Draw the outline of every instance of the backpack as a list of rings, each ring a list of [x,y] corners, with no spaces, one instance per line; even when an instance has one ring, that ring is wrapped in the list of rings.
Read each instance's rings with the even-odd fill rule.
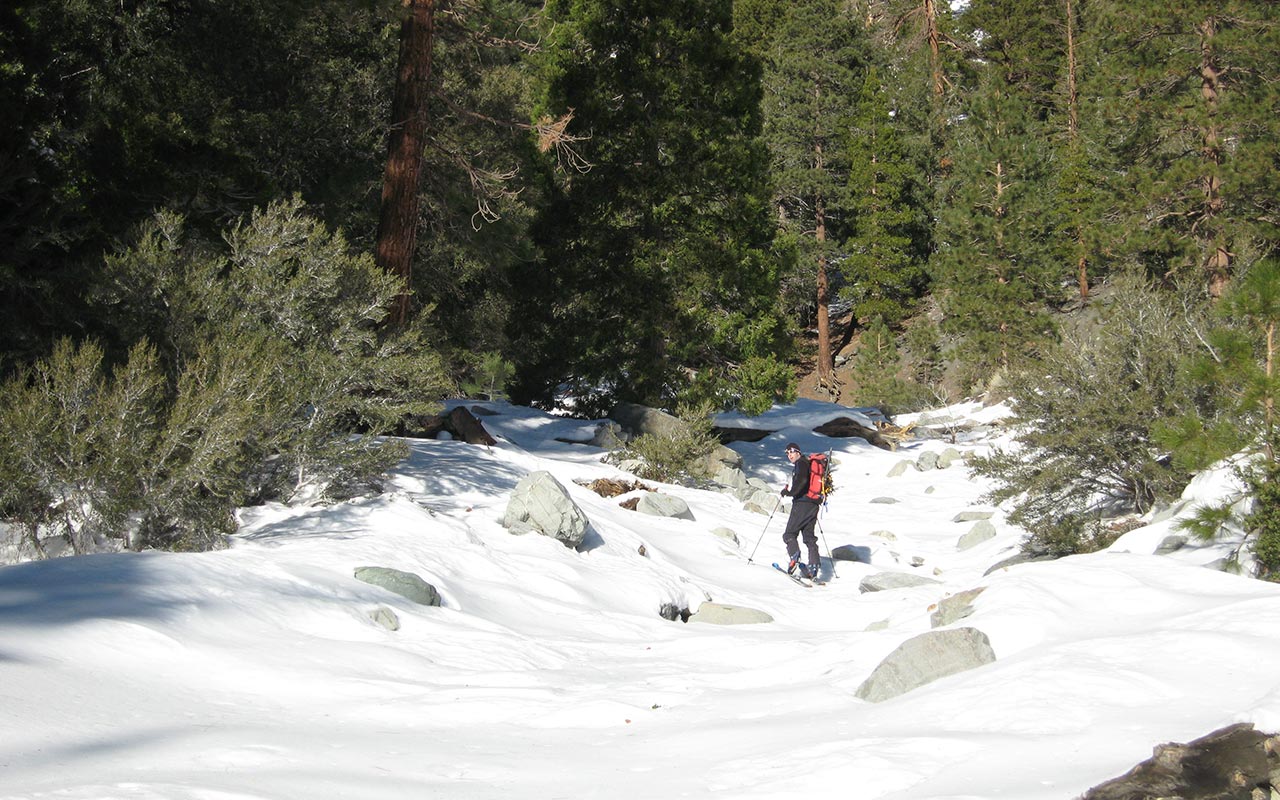
[[[834,489],[827,454],[821,453],[815,453],[808,456],[809,464],[809,484],[805,496],[810,499],[824,503],[826,498]]]

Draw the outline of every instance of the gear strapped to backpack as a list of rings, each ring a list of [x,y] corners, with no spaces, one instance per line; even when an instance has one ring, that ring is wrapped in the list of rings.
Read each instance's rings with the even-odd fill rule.
[[[805,497],[815,501],[824,502],[826,497],[834,490],[830,472],[827,453],[815,453],[808,456],[809,466],[809,482]]]

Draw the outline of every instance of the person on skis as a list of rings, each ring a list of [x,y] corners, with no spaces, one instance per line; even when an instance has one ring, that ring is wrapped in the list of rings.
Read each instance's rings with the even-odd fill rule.
[[[781,491],[782,496],[792,498],[790,513],[782,538],[788,554],[787,572],[794,575],[799,569],[806,578],[814,579],[819,573],[820,557],[815,529],[821,501],[809,496],[810,480],[810,462],[796,443],[789,443],[786,447],[786,456],[794,468],[791,480]],[[808,552],[808,562],[801,562],[801,553],[798,540],[802,535]]]

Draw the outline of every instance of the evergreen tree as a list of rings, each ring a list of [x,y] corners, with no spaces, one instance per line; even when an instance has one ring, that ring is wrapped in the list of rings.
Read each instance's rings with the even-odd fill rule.
[[[0,140],[0,368],[47,351],[58,334],[99,333],[109,354],[119,353],[109,320],[100,320],[80,297],[84,286],[94,283],[102,254],[127,238],[131,229],[162,205],[182,210],[191,224],[211,233],[254,207],[300,191],[333,221],[368,221],[368,185],[377,173],[381,127],[376,107],[389,89],[382,89],[386,46],[381,34],[391,2],[256,3],[245,0],[211,3],[174,3],[151,0],[123,3],[85,3],[72,0],[17,1],[0,10],[0,96],[7,114]]]
[[[894,334],[880,317],[876,317],[861,333],[851,364],[852,379],[857,383],[852,393],[858,405],[869,405],[884,409],[891,414],[920,407],[928,398],[928,389],[916,382],[904,380],[898,376],[902,368],[901,357]]]
[[[873,67],[866,72],[849,127],[848,148],[849,158],[848,187],[851,224],[846,255],[838,266],[844,280],[840,294],[852,300],[854,319],[865,323],[878,318],[895,325],[908,315],[924,288],[927,239],[926,212],[916,202],[918,184],[890,112],[887,92],[881,81],[879,70]]]
[[[958,132],[955,166],[945,186],[946,194],[938,225],[938,250],[931,262],[935,290],[945,316],[943,330],[958,338],[957,355],[967,364],[970,380],[984,381],[994,371],[1031,358],[1052,336],[1053,328],[1047,309],[1058,300],[1058,285],[1066,258],[1053,188],[1052,151],[1046,142],[1044,123],[1038,122],[998,75],[988,75],[968,103],[968,113]]]
[[[804,0],[792,4],[776,33],[766,66],[765,129],[773,161],[773,174],[779,214],[788,237],[798,244],[803,259],[798,281],[806,297],[815,298],[818,335],[817,372],[820,387],[837,392],[829,318],[834,261],[843,254],[853,221],[853,205],[849,190],[850,150],[847,137],[856,99],[863,86],[866,64],[859,23],[835,0]]]
[[[520,307],[513,321],[513,337],[521,341],[513,399],[550,403],[559,384],[572,384],[584,414],[617,398],[663,403],[684,392],[695,377],[700,393],[723,394],[744,371],[753,377],[740,383],[757,387],[768,398],[786,391],[784,376],[773,367],[784,329],[777,307],[777,277],[770,250],[772,236],[759,131],[759,82],[753,61],[731,40],[730,4],[706,0],[675,4],[646,0],[621,6],[601,0],[557,0],[546,7],[553,29],[545,44],[547,92],[541,112],[558,119],[572,110],[574,130],[584,137],[579,152],[590,167],[549,185],[550,200],[535,222],[535,239],[544,253],[545,262],[528,264],[514,279]],[[759,375],[771,376],[761,389]]]
[[[1116,222],[1109,244],[1117,256],[1135,262],[1158,277],[1194,275],[1216,296],[1221,295],[1241,260],[1245,263],[1275,250],[1280,234],[1277,224],[1277,160],[1280,156],[1280,78],[1275,53],[1280,50],[1280,7],[1275,3],[1241,0],[1207,4],[1188,0],[1097,0],[1092,4],[1098,60],[1087,89],[1096,99],[1110,137],[1108,145],[1123,166],[1110,185],[1116,201],[1109,215]]]

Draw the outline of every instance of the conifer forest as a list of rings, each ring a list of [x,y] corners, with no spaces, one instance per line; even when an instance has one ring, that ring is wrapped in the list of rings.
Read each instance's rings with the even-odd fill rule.
[[[39,547],[40,535],[59,531],[86,548],[93,536],[124,537],[133,547],[206,548],[234,527],[233,508],[322,484],[331,496],[362,491],[401,453],[384,435],[449,395],[496,397],[546,408],[572,396],[574,413],[597,418],[622,400],[675,409],[762,411],[798,394],[901,413],[981,395],[1011,399],[1027,431],[1017,452],[998,452],[973,467],[998,478],[1037,548],[1058,554],[1102,547],[1111,510],[1149,510],[1203,467],[1235,454],[1257,497],[1251,511],[1205,509],[1203,536],[1232,524],[1259,530],[1259,559],[1280,571],[1280,461],[1275,453],[1276,325],[1280,318],[1280,3],[1261,0],[585,0],[15,0],[0,9],[0,515]]]

